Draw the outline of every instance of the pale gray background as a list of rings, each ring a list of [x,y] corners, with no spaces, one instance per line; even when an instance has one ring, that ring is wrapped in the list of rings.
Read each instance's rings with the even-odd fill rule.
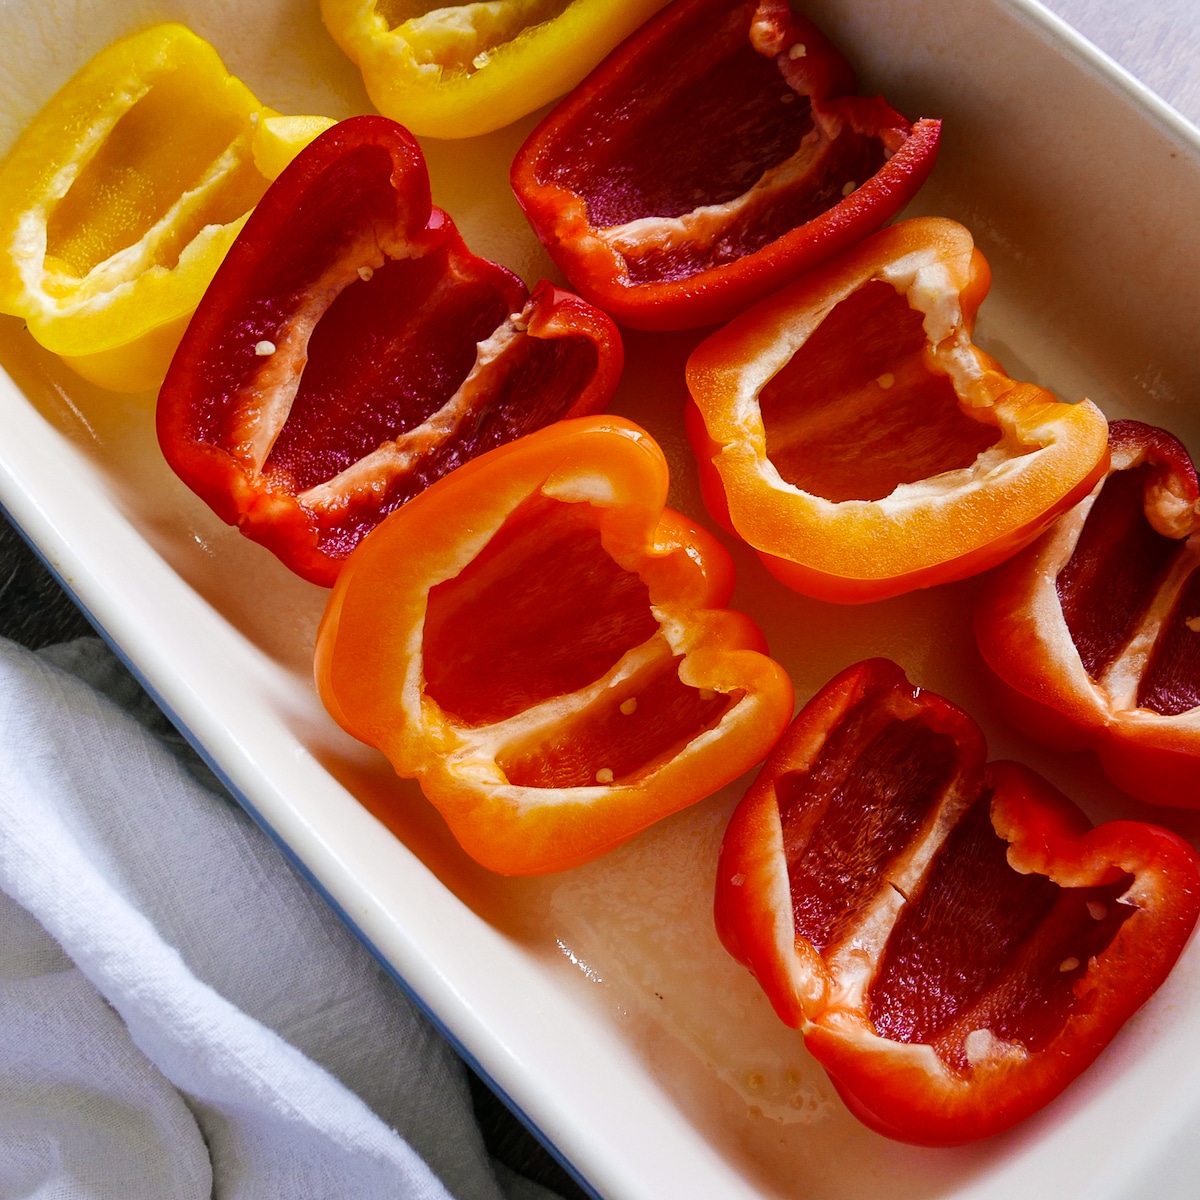
[[[1200,0],[1065,0],[1042,0],[1049,9],[1075,27],[1092,42],[1155,91],[1196,124],[1200,124]]]

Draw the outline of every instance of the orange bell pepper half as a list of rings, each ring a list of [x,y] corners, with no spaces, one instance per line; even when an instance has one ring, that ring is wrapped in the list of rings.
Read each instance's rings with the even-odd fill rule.
[[[1200,907],[1200,859],[1184,840],[1166,829],[1136,821],[1112,821],[1095,827],[1074,804],[1033,771],[1014,762],[986,762],[986,741],[972,718],[940,696],[912,685],[895,663],[878,658],[847,668],[803,707],[730,820],[718,864],[715,916],[722,942],[755,975],[781,1019],[799,1030],[853,1113],[880,1134],[924,1145],[954,1145],[999,1133],[1048,1103],[1090,1064],[1167,976],[1195,926]]]
[[[1013,722],[1044,744],[1067,750],[1094,749],[1111,780],[1132,795],[1149,803],[1200,808],[1200,584],[1196,536],[1200,531],[1200,492],[1196,471],[1185,447],[1167,431],[1124,419],[1111,425],[1112,469],[1093,494],[985,581],[974,618],[979,651],[995,676],[1001,703]]]
[[[766,754],[791,716],[793,695],[789,677],[766,653],[762,634],[749,618],[726,608],[733,586],[732,560],[711,536],[665,506],[669,475],[662,452],[647,432],[614,416],[561,421],[465,463],[407,503],[364,539],[337,579],[318,634],[315,667],[320,694],[329,712],[349,733],[382,750],[402,777],[415,777],[468,853],[494,872],[517,875],[558,871],[589,860],[730,782]]]
[[[1035,384],[1015,381],[970,341],[977,310],[990,285],[990,270],[966,229],[951,220],[926,218],[900,222],[752,308],[702,343],[688,360],[687,379],[693,402],[687,420],[706,502],[713,517],[756,549],[767,568],[789,587],[820,599],[851,603],[875,600],[975,574],[1016,553],[1091,489],[1107,467],[1107,424],[1090,401],[1066,405]]]

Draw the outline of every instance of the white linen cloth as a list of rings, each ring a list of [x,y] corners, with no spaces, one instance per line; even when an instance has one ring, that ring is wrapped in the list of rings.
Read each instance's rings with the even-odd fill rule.
[[[202,782],[205,769],[75,675],[84,675],[149,720],[170,728],[102,644],[89,639],[36,655],[0,640],[0,1197],[57,1200],[408,1200],[548,1198],[546,1190],[506,1172],[502,1192],[474,1122],[462,1063],[241,809]]]

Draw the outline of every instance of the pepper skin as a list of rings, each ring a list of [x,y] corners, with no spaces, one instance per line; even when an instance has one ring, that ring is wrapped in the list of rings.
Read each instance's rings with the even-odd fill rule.
[[[468,251],[447,214],[431,206],[425,161],[412,135],[384,117],[364,116],[341,122],[311,145],[264,196],[202,301],[159,392],[158,439],[168,463],[223,519],[266,546],[293,570],[313,582],[330,586],[351,550],[381,519],[461,461],[562,417],[593,413],[605,407],[619,380],[623,358],[620,338],[611,320],[573,295],[542,282],[531,296],[513,273]]]
[[[1200,611],[1200,574],[1196,574],[1200,507],[1196,471],[1185,448],[1168,432],[1134,421],[1117,421],[1111,426],[1112,469],[1098,487],[1039,540],[986,580],[974,620],[979,648],[994,677],[1007,715],[1035,739],[1060,749],[1093,749],[1113,782],[1135,797],[1156,804],[1200,808]]]
[[[669,482],[665,458],[648,433],[617,417],[562,421],[475,459],[443,478],[378,527],[351,557],[334,588],[319,630],[315,662],[318,688],[328,711],[348,732],[383,751],[401,777],[415,777],[468,853],[490,870],[513,876],[558,871],[592,859],[731,781],[767,754],[792,714],[793,689],[751,619],[726,608],[733,586],[733,564],[717,540],[664,506]]]
[[[461,138],[479,135],[505,126],[569,91],[618,43],[661,7],[666,0],[503,0],[438,7],[433,3],[397,7],[393,0],[321,0],[323,22],[339,46],[360,69],[366,89],[377,109],[423,137]]]
[[[1014,762],[985,763],[986,744],[974,720],[942,698],[911,685],[893,662],[873,659],[850,668],[830,682],[796,717],[730,821],[718,865],[716,920],[726,949],[753,971],[783,1021],[803,1031],[806,1047],[825,1068],[851,1111],[872,1128],[895,1139],[929,1145],[956,1145],[1003,1131],[1049,1102],[1097,1057],[1123,1024],[1163,982],[1192,932],[1200,907],[1200,861],[1187,843],[1163,828],[1120,820],[1093,827],[1081,811],[1037,774]]]
[[[1106,419],[1090,401],[1064,405],[1039,386],[1013,381],[969,340],[977,310],[990,285],[990,271],[965,228],[947,219],[927,218],[900,222],[756,306],[704,341],[688,359],[687,380],[693,402],[686,417],[706,503],[713,518],[756,549],[767,568],[788,587],[820,599],[846,603],[872,601],[978,573],[1014,554],[1090,491],[1107,466]]]
[[[24,318],[32,336],[86,379],[115,391],[141,391],[158,387],[190,316],[247,215],[277,172],[331,122],[323,118],[285,118],[265,107],[226,69],[212,47],[183,26],[169,22],[126,37],[99,53],[60,90],[24,132],[0,168],[0,311]]]
[[[677,0],[628,40],[552,111],[525,142],[512,164],[511,184],[534,230],[578,292],[628,326],[655,331],[724,322],[742,309],[885,224],[914,196],[934,165],[940,132],[939,121],[909,122],[880,99],[857,96],[850,66],[815,26],[788,8],[787,0]]]

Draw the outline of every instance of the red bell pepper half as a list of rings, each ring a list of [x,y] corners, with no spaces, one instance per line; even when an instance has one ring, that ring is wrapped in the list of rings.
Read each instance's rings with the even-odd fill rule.
[[[1110,426],[1111,469],[1095,490],[1031,546],[988,578],[976,610],[976,635],[982,655],[999,682],[1001,699],[1012,721],[1040,741],[1062,749],[1092,748],[1115,783],[1137,798],[1159,804],[1200,808],[1200,571],[1200,495],[1196,471],[1185,448],[1170,433],[1135,421],[1121,420]]]
[[[663,330],[720,322],[876,229],[894,216],[921,186],[935,162],[941,122],[923,119],[912,125],[881,98],[857,96],[851,67],[818,29],[781,0],[677,0],[615,51],[547,116],[517,153],[511,175],[514,191],[538,237],[580,293],[630,327]]]
[[[605,407],[619,379],[623,355],[618,332],[609,318],[573,295],[542,282],[530,296],[516,275],[469,252],[447,214],[431,206],[427,169],[417,143],[400,125],[378,116],[343,120],[312,143],[271,186],[235,242],[195,314],[160,392],[157,418],[160,444],[169,464],[221,517],[267,547],[304,578],[330,586],[353,547],[384,517],[461,462],[563,417],[591,414]]]
[[[927,1145],[952,1145],[1001,1132],[1047,1103],[1096,1058],[1121,1026],[1160,985],[1182,950],[1200,913],[1200,859],[1174,833],[1140,822],[1116,821],[1093,828],[1080,810],[1037,774],[1013,762],[985,763],[986,743],[974,720],[943,698],[911,685],[894,662],[873,659],[850,668],[830,682],[798,715],[736,811],[725,836],[718,869],[716,919],[725,947],[754,972],[782,1020],[804,1032],[806,1046],[827,1071],[851,1110],[872,1128],[894,1138]]]

